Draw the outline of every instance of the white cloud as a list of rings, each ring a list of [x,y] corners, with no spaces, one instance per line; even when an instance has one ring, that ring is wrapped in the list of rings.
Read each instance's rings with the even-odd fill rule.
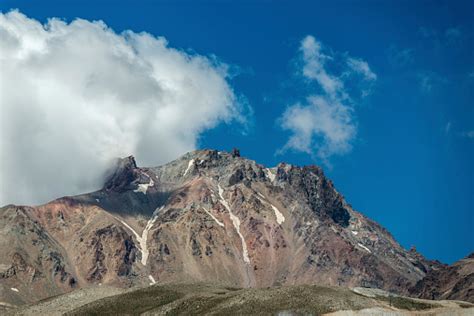
[[[39,203],[58,197],[96,189],[102,185],[103,175],[111,160],[116,157],[134,154],[141,165],[155,165],[168,161],[185,152],[194,149],[200,134],[222,122],[245,121],[239,101],[228,81],[228,67],[214,58],[191,54],[169,47],[166,39],[145,33],[125,32],[119,35],[102,23],[78,19],[69,24],[56,18],[43,25],[15,10],[6,14],[0,14],[0,162],[0,203]]]
[[[302,40],[300,48],[302,63],[302,75],[312,84],[316,83],[319,91],[308,95],[302,102],[289,106],[279,120],[280,127],[291,132],[290,138],[284,146],[281,151],[292,150],[303,152],[318,157],[328,164],[330,156],[345,154],[351,150],[353,141],[357,133],[357,124],[354,114],[354,108],[356,101],[366,97],[370,92],[373,84],[377,78],[376,74],[372,72],[367,62],[361,59],[351,57],[346,54],[336,54],[327,49],[312,36],[307,36]],[[340,68],[339,72],[332,70]]]
[[[351,150],[351,140],[356,136],[356,125],[353,118],[352,107],[347,106],[336,100],[331,100],[323,96],[314,95],[307,98],[305,105],[297,104],[289,107],[284,113],[281,119],[283,129],[292,131],[292,135],[286,145],[289,148],[310,154],[314,152],[314,147],[317,147],[317,155],[325,160],[334,154],[342,154]]]
[[[326,71],[325,66],[326,61],[331,60],[332,58],[322,53],[322,47],[321,43],[317,42],[314,37],[310,36],[305,37],[301,43],[300,51],[302,52],[304,64],[302,74],[309,79],[315,80],[319,84],[326,94],[332,97],[338,97],[337,93],[343,92],[343,82],[338,78],[331,75]]]
[[[377,79],[377,78],[376,74],[372,72],[367,62],[363,61],[364,60],[349,57],[347,60],[347,63],[350,68],[357,73],[362,74],[364,79],[368,81],[373,81]]]

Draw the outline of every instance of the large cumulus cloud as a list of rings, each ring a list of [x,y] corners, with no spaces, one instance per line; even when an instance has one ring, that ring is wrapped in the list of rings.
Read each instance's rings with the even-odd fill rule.
[[[101,186],[102,178],[113,158],[134,153],[140,165],[155,165],[168,161],[185,152],[194,149],[200,134],[222,122],[245,121],[238,98],[228,82],[229,68],[215,58],[191,54],[170,47],[165,38],[129,31],[118,34],[99,21],[94,22],[78,19],[68,23],[54,18],[43,24],[16,11],[0,15],[0,171],[0,204],[13,203],[41,203],[53,198],[92,190]]]

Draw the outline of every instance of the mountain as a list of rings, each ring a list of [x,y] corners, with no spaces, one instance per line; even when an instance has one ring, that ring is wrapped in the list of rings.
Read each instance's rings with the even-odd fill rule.
[[[426,276],[415,285],[409,292],[414,296],[430,299],[437,299],[462,300],[474,303],[474,252],[467,257],[457,262],[450,266],[444,265],[429,271]]]
[[[359,286],[378,288],[401,294],[419,295],[409,290],[417,286],[424,289],[419,282],[444,266],[438,262],[427,260],[415,251],[407,251],[398,244],[387,230],[353,209],[317,165],[300,167],[282,163],[272,168],[267,168],[251,160],[241,157],[237,149],[230,153],[213,150],[197,150],[163,166],[139,168],[132,156],[120,160],[101,190],[83,195],[61,198],[37,207],[8,205],[0,209],[0,301],[6,304],[20,305],[81,288],[96,286],[132,287],[158,283],[195,282],[218,282],[237,287],[267,287],[281,285],[316,284],[351,287]]]

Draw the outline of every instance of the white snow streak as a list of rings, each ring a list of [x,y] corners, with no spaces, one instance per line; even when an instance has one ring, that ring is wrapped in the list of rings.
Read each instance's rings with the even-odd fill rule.
[[[142,254],[141,263],[146,266],[149,253],[147,246],[147,241],[148,233],[152,227],[156,220],[158,216],[158,214],[164,207],[164,206],[160,208],[155,210],[151,218],[149,219],[145,228],[143,231],[141,236],[129,225],[124,221],[119,218],[115,217],[118,220],[134,234],[139,244],[139,248]]]
[[[11,290],[15,292],[19,292],[20,291],[16,288],[11,288]]]
[[[150,186],[152,187],[154,185],[154,181],[153,181],[150,176],[149,179],[150,180],[148,184],[138,184],[138,188],[133,191],[135,192],[140,192],[146,195],[147,190]]]
[[[121,222],[124,226],[128,228],[135,236],[138,242],[139,241],[140,243],[141,237],[131,226],[130,226],[124,221],[119,218],[114,216],[114,218]]]
[[[142,258],[141,260],[142,264],[146,266],[147,262],[147,259],[149,255],[149,252],[147,247],[147,243],[148,233],[152,227],[158,217],[158,213],[165,207],[163,206],[160,208],[155,210],[152,216],[147,223],[146,227],[145,228],[142,233],[140,244],[140,246],[142,250]]]
[[[371,250],[369,249],[365,246],[360,243],[358,243],[358,247],[359,246],[368,252],[371,253]]]
[[[150,285],[152,285],[156,283],[156,282],[152,275],[149,275],[148,277],[151,282]]]
[[[187,169],[185,171],[183,175],[183,177],[186,176],[186,175],[190,169],[193,165],[195,160],[193,159],[191,159],[188,164]]]
[[[272,183],[275,180],[276,176],[277,175],[273,174],[272,170],[268,168],[265,168],[264,171],[266,175],[270,180]]]
[[[210,211],[203,207],[204,211],[213,218],[213,219],[219,226],[224,227],[224,224],[217,219]]]
[[[279,225],[281,225],[285,220],[285,218],[283,214],[279,211],[277,207],[276,207],[272,204],[260,198],[258,199],[264,203],[269,203],[272,208],[275,214],[276,220]],[[259,192],[256,193],[260,196],[260,197],[265,198],[265,196]]]
[[[281,212],[272,204],[270,204],[272,208],[274,211],[276,218],[278,224],[281,225],[285,220],[285,218]]]
[[[249,259],[247,246],[244,238],[240,231],[240,220],[237,216],[233,214],[229,205],[222,195],[224,191],[218,183],[218,187],[220,199],[221,202],[228,211],[231,219],[236,230],[241,239],[242,246],[243,252],[243,259],[245,263],[250,264],[250,259]]]

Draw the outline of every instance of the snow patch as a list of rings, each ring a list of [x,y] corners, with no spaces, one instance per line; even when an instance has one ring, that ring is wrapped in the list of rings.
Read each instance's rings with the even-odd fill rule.
[[[365,246],[360,243],[358,243],[358,247],[359,246],[365,250],[370,253],[372,253],[370,249],[369,249]]]
[[[195,161],[195,159],[191,159],[188,164],[187,168],[184,173],[183,176],[183,177],[186,176],[186,175],[189,171],[193,165]]]
[[[124,221],[114,216],[114,218],[115,218],[119,221],[132,232],[135,236],[139,244],[139,249],[142,255],[141,262],[144,266],[146,266],[149,253],[147,246],[147,241],[148,233],[152,227],[156,220],[158,216],[158,214],[164,207],[164,206],[160,208],[155,210],[152,216],[148,221],[146,226],[141,235],[140,235],[129,225]]]
[[[249,259],[247,246],[244,238],[240,231],[240,220],[237,216],[233,214],[229,205],[222,195],[224,191],[218,183],[218,187],[220,199],[221,202],[228,211],[233,224],[237,232],[241,239],[242,246],[243,252],[243,259],[245,263],[250,264],[250,259]]]
[[[154,186],[154,181],[149,176],[149,183],[145,184],[138,184],[138,188],[133,191],[135,192],[140,192],[146,195],[148,188]]]
[[[216,218],[210,211],[203,207],[204,211],[210,216],[213,218],[213,219],[219,226],[224,227],[225,225]]]
[[[13,288],[10,289],[15,292],[19,292],[20,291],[16,288],[11,287]]]
[[[141,262],[145,267],[147,263],[147,259],[149,255],[149,252],[147,247],[147,243],[148,233],[153,226],[158,217],[158,213],[165,207],[163,206],[160,208],[155,210],[152,216],[147,223],[146,227],[145,228],[142,233],[140,244],[140,245],[142,252],[142,257]]]
[[[152,285],[156,283],[156,282],[153,276],[151,275],[148,276],[148,277],[151,282],[150,285]]]
[[[277,175],[273,174],[272,170],[269,168],[265,168],[264,171],[265,174],[270,180],[272,182],[275,180],[276,176]]]
[[[285,221],[285,218],[281,212],[272,204],[270,204],[272,208],[274,211],[276,218],[277,223],[280,225]]]
[[[262,198],[259,198],[259,199],[261,202],[270,204],[275,214],[276,220],[279,225],[281,225],[285,220],[285,218],[283,214],[279,211],[277,207],[276,207],[272,204],[262,199],[263,198],[266,198],[259,192],[257,192],[258,195],[262,197]]]

